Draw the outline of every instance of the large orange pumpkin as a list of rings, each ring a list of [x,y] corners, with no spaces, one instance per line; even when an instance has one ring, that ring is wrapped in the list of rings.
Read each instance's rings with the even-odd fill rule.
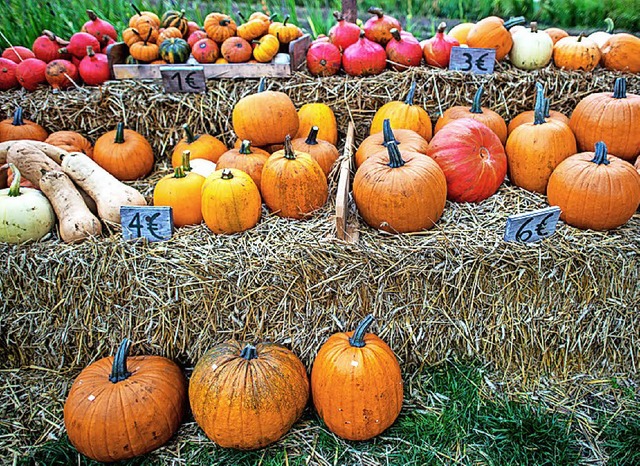
[[[218,161],[217,168],[219,170],[227,168],[234,168],[242,171],[248,174],[260,190],[261,185],[262,171],[265,163],[270,155],[267,151],[257,148],[253,148],[248,140],[241,141],[240,147],[229,150],[222,155]]]
[[[319,129],[316,125],[310,129],[308,136],[305,138],[297,138],[292,141],[292,146],[294,150],[301,152],[308,153],[320,165],[324,173],[328,176],[333,166],[340,156],[337,148],[329,142],[318,138]]]
[[[296,135],[299,127],[299,121],[295,106],[287,94],[280,92],[265,90],[265,79],[261,78],[258,92],[240,99],[235,106],[232,113],[232,122],[234,130],[240,140],[249,140],[256,146],[262,147],[271,144],[281,144],[287,135]]]
[[[466,106],[455,106],[446,110],[438,120],[435,127],[435,134],[446,125],[452,121],[463,118],[471,118],[480,122],[491,129],[498,137],[504,146],[507,138],[507,126],[503,118],[496,112],[488,108],[480,106],[484,90],[484,86],[482,84],[478,89],[474,97],[472,105],[470,108]]]
[[[353,184],[353,193],[357,208],[365,222],[372,227],[393,233],[402,233],[417,232],[432,228],[442,215],[447,197],[447,182],[443,172],[435,161],[426,155],[399,148],[392,136],[387,144],[387,156],[379,153],[368,159],[357,169]],[[385,120],[385,132],[391,132],[389,122]]]
[[[603,65],[606,69],[618,71],[625,71],[633,73],[640,73],[640,38],[628,33],[620,33],[613,35],[607,40],[602,48],[602,61]]]
[[[561,218],[567,223],[580,229],[609,230],[625,224],[634,214],[640,204],[640,176],[631,164],[614,156],[607,157],[607,147],[602,141],[595,144],[595,152],[587,152],[574,155],[563,161],[555,170],[549,180],[547,191],[549,203],[561,207]]]
[[[64,421],[69,439],[79,452],[92,459],[103,462],[112,462],[127,459],[153,451],[168,441],[179,428],[187,403],[187,383],[179,367],[168,359],[157,356],[127,356],[132,341],[124,339],[115,356],[101,359],[85,368],[73,383],[64,406]]]
[[[474,48],[496,48],[496,60],[499,61],[506,57],[512,48],[513,42],[509,29],[514,26],[524,24],[526,20],[522,17],[513,18],[507,21],[495,16],[491,16],[478,21],[469,31],[467,37],[467,46]]]
[[[95,143],[93,159],[99,165],[121,181],[129,181],[138,179],[150,173],[154,164],[154,157],[152,148],[148,141],[140,134],[132,130],[124,129],[124,123],[118,123],[116,130],[108,132],[99,138]]]
[[[596,142],[603,141],[607,145],[609,153],[629,161],[633,160],[640,152],[640,96],[626,93],[626,78],[616,78],[613,94],[605,92],[591,94],[580,101],[572,114],[569,125],[575,134],[579,151],[591,151]]]
[[[29,140],[44,141],[47,139],[48,135],[47,131],[41,126],[29,120],[23,119],[23,111],[21,107],[17,107],[14,113],[14,117],[1,121],[0,122],[0,142],[3,142],[13,140]]]
[[[176,146],[173,152],[171,161],[174,169],[183,164],[182,155],[186,149],[190,152],[190,160],[203,159],[216,163],[222,154],[227,151],[226,145],[218,139],[213,136],[206,134],[198,135],[193,133],[188,124],[183,124],[184,136]]]
[[[264,202],[270,210],[282,217],[301,219],[307,216],[324,205],[328,197],[328,188],[327,179],[321,166],[307,153],[295,151],[292,146],[290,137],[286,135],[284,149],[276,152],[271,155],[263,167],[261,186]]]
[[[428,149],[428,142],[421,136],[413,130],[399,129],[394,129],[393,132],[389,131],[382,131],[368,137],[361,143],[356,152],[355,157],[356,167],[358,168],[369,158],[379,154],[385,157],[388,155],[387,146],[390,141],[395,140],[401,150],[426,154]]]
[[[301,415],[307,403],[309,395],[309,383],[305,367],[293,352],[280,345],[271,343],[261,343],[254,346],[232,340],[211,349],[196,364],[189,384],[189,399],[195,420],[209,438],[222,447],[249,450],[265,447],[281,438]]]
[[[333,334],[321,347],[314,362],[311,375],[312,398],[316,409],[328,428],[337,435],[348,440],[368,440],[380,434],[394,423],[401,410],[403,398],[403,387],[400,367],[395,355],[389,346],[377,336],[367,332],[374,320],[373,316],[369,314],[357,327],[355,331]]]

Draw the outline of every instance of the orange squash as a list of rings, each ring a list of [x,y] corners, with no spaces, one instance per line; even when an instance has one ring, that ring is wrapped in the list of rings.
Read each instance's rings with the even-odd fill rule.
[[[4,142],[12,140],[28,140],[45,141],[48,136],[48,132],[41,126],[29,120],[23,118],[23,111],[21,107],[17,107],[14,113],[14,117],[0,121],[0,142]]]
[[[511,49],[513,44],[512,36],[509,31],[511,27],[526,23],[523,17],[513,18],[507,21],[495,16],[491,16],[481,20],[472,27],[467,36],[467,46],[475,48],[496,48],[496,60],[500,61],[507,56]]]
[[[556,66],[563,69],[574,70],[591,71],[596,68],[601,59],[601,52],[596,43],[580,34],[578,37],[566,37],[561,39],[554,45],[553,54],[553,59]]]
[[[324,103],[306,103],[298,110],[299,128],[295,138],[305,138],[313,126],[319,127],[318,138],[327,141],[336,146],[338,141],[338,134],[336,118],[332,109]]]
[[[602,60],[603,66],[607,69],[617,71],[624,71],[632,73],[640,73],[640,38],[628,33],[619,33],[611,36],[605,43],[602,48]]]
[[[95,144],[93,157],[94,161],[120,181],[131,181],[144,177],[150,173],[154,165],[153,149],[147,140],[140,134],[132,130],[124,129],[124,123],[118,123],[116,130],[108,132],[99,138]]]

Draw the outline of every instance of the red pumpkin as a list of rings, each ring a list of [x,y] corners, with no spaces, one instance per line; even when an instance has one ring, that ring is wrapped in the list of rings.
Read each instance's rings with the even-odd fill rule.
[[[4,58],[0,58],[0,90],[8,90],[20,86],[16,75],[17,64],[10,60]]]
[[[79,77],[78,67],[69,61],[60,59],[58,60],[54,60],[46,66],[45,76],[48,83],[56,90],[66,89],[78,83],[80,76]]]
[[[195,43],[192,48],[192,54],[195,59],[200,63],[214,63],[219,56],[220,50],[216,42],[208,38],[204,38]]]
[[[371,7],[367,11],[374,16],[367,21],[364,26],[365,35],[369,40],[380,44],[384,46],[391,40],[392,36],[390,31],[395,28],[400,31],[402,30],[400,22],[396,19],[387,15],[379,8]]]
[[[100,85],[111,78],[111,73],[107,55],[100,53],[96,53],[89,47],[87,52],[87,56],[83,58],[78,68],[80,76],[87,85]]]
[[[78,59],[84,58],[87,54],[87,47],[91,46],[93,50],[101,50],[101,44],[95,37],[90,34],[82,32],[80,32],[73,35],[70,39],[69,44],[65,47],[60,49],[60,53],[69,53]]]
[[[363,76],[374,75],[382,73],[386,67],[386,62],[387,56],[385,50],[381,45],[366,38],[363,31],[358,41],[347,48],[344,52],[342,61],[345,72],[352,76]]]
[[[82,26],[81,31],[88,33],[96,38],[101,43],[107,43],[109,38],[117,41],[117,34],[116,30],[112,24],[99,18],[92,10],[85,10],[90,20]]]
[[[68,60],[71,58],[69,54],[60,54],[59,49],[69,43],[60,39],[50,31],[44,30],[42,35],[35,39],[32,47],[35,57],[47,63],[48,63],[56,59],[63,59]]]
[[[195,43],[202,39],[208,38],[207,34],[205,31],[199,30],[194,32],[188,37],[187,41],[190,47],[194,48],[193,47]]]
[[[411,66],[418,66],[421,64],[423,52],[419,42],[411,35],[401,35],[400,31],[395,28],[391,30],[392,39],[386,44],[386,53],[393,69],[397,71],[405,71]]]
[[[327,42],[319,42],[310,46],[307,53],[307,65],[310,73],[315,76],[330,76],[334,75],[340,70],[342,62],[342,56],[338,47],[331,43]]]
[[[485,125],[471,118],[464,118],[450,122],[436,134],[430,143],[427,154],[435,160],[443,171],[447,181],[447,199],[457,202],[479,202],[494,194],[498,189],[504,180],[507,172],[507,158],[501,142],[497,135]]]
[[[21,63],[23,61],[31,58],[35,58],[35,55],[32,51],[25,47],[19,46],[8,47],[2,54],[2,57],[10,60],[17,64]]]
[[[358,41],[361,32],[361,28],[355,24],[345,20],[341,12],[334,11],[333,15],[337,22],[329,31],[328,36],[328,40],[342,52],[348,47]]]
[[[46,82],[45,72],[48,64],[43,61],[33,58],[25,60],[17,65],[16,72],[16,78],[22,87],[29,91],[35,91],[39,84]]]
[[[443,22],[439,24],[437,32],[435,36],[428,40],[424,41],[423,52],[427,64],[441,68],[447,68],[450,60],[451,49],[455,46],[459,46],[461,44],[453,37],[446,34],[445,35],[446,23]]]

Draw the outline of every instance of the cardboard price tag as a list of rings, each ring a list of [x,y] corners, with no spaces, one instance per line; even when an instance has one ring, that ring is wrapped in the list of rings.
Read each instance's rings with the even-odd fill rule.
[[[559,207],[555,206],[527,213],[512,215],[508,217],[504,236],[504,240],[508,242],[534,242],[548,237],[554,234],[561,212]]]
[[[206,80],[203,66],[164,66],[160,67],[160,71],[162,78],[165,92],[170,93],[202,93],[206,92]]]
[[[171,207],[151,206],[153,207],[122,206],[120,212],[123,238],[126,240],[141,238],[145,238],[151,242],[166,241],[170,239],[173,233],[173,216]]]
[[[482,48],[453,47],[451,50],[449,69],[454,70],[479,74],[490,74],[494,72],[496,49]]]

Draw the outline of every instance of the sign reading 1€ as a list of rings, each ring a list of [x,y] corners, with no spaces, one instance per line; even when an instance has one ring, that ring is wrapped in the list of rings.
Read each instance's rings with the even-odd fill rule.
[[[181,66],[164,66],[160,67],[160,71],[162,78],[165,92],[170,93],[202,93],[206,92],[206,80],[203,66],[193,66],[189,65]]]
[[[479,74],[491,74],[494,70],[496,51],[495,49],[483,48],[454,47],[451,49],[449,69],[454,70]]]

